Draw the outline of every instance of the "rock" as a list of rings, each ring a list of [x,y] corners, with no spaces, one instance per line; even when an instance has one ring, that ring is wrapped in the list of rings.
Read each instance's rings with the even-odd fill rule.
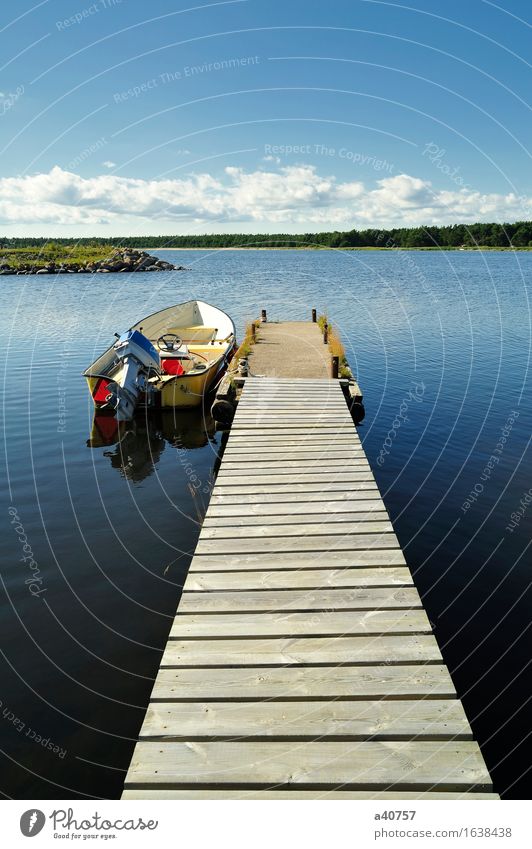
[[[135,271],[139,271],[143,270],[152,264],[152,259],[147,257],[142,259],[135,265]]]
[[[54,260],[40,266],[27,263],[23,263],[15,269],[4,261],[0,263],[0,275],[49,274],[88,273],[112,273],[133,272],[187,270],[182,266],[176,266],[165,260],[151,255],[147,252],[138,250],[128,247],[116,249],[108,259],[81,264],[77,262],[64,262],[57,265]]]

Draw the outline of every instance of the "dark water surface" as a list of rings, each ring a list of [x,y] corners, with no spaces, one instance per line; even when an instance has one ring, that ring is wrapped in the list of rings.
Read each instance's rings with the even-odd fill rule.
[[[403,252],[193,251],[166,253],[164,257],[191,267],[184,273],[3,277],[0,283],[0,312],[5,399],[6,502],[2,535],[2,581],[0,723],[3,794],[20,798],[118,797],[208,499],[220,438],[201,414],[169,414],[128,428],[120,447],[107,434],[92,430],[92,408],[81,372],[110,342],[113,334],[157,309],[193,298],[204,299],[228,311],[241,328],[265,306],[271,318],[306,318],[314,305],[339,324],[365,395],[367,418],[359,430],[443,653],[499,792],[510,798],[530,798],[532,783],[531,575],[532,479],[529,447],[532,406],[530,391],[530,323],[531,254]]]

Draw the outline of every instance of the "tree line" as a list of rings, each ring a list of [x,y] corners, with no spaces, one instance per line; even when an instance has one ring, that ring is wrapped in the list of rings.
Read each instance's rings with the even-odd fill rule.
[[[130,246],[136,248],[190,248],[273,247],[382,248],[432,248],[489,247],[493,248],[532,247],[532,221],[499,224],[493,223],[462,224],[408,228],[356,230],[298,234],[225,234],[157,236],[131,236],[100,238],[54,238],[52,243],[50,237],[0,237],[0,249],[7,249],[47,247],[51,244],[64,246],[71,245],[95,247],[106,244],[112,247]]]

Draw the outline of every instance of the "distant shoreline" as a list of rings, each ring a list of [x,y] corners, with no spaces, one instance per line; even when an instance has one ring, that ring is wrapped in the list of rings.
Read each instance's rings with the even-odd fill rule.
[[[360,230],[289,233],[236,233],[135,235],[60,237],[0,237],[0,259],[2,251],[44,250],[54,253],[59,249],[82,250],[86,248],[91,250],[118,249],[140,249],[150,252],[173,250],[199,250],[203,251],[230,250],[338,250],[342,251],[403,250],[487,251],[500,250],[523,251],[532,250],[532,220],[500,224],[495,222],[467,224],[435,225],[391,229],[371,228]]]
[[[428,252],[432,251],[449,252],[525,252],[532,251],[532,246],[516,247],[496,247],[488,246],[466,247],[462,248],[433,246],[429,247],[375,247],[371,246],[357,247],[345,247],[311,246],[295,246],[260,247],[249,246],[235,247],[212,246],[206,247],[157,247],[157,252],[168,251],[201,251],[205,252],[220,251],[327,251],[343,252],[374,251],[392,252],[413,251]]]

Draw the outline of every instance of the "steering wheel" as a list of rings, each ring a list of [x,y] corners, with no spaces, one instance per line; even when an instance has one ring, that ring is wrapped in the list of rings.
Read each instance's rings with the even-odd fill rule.
[[[168,333],[158,337],[157,344],[160,350],[163,350],[167,352],[173,352],[179,349],[182,344],[182,340],[174,333]]]

